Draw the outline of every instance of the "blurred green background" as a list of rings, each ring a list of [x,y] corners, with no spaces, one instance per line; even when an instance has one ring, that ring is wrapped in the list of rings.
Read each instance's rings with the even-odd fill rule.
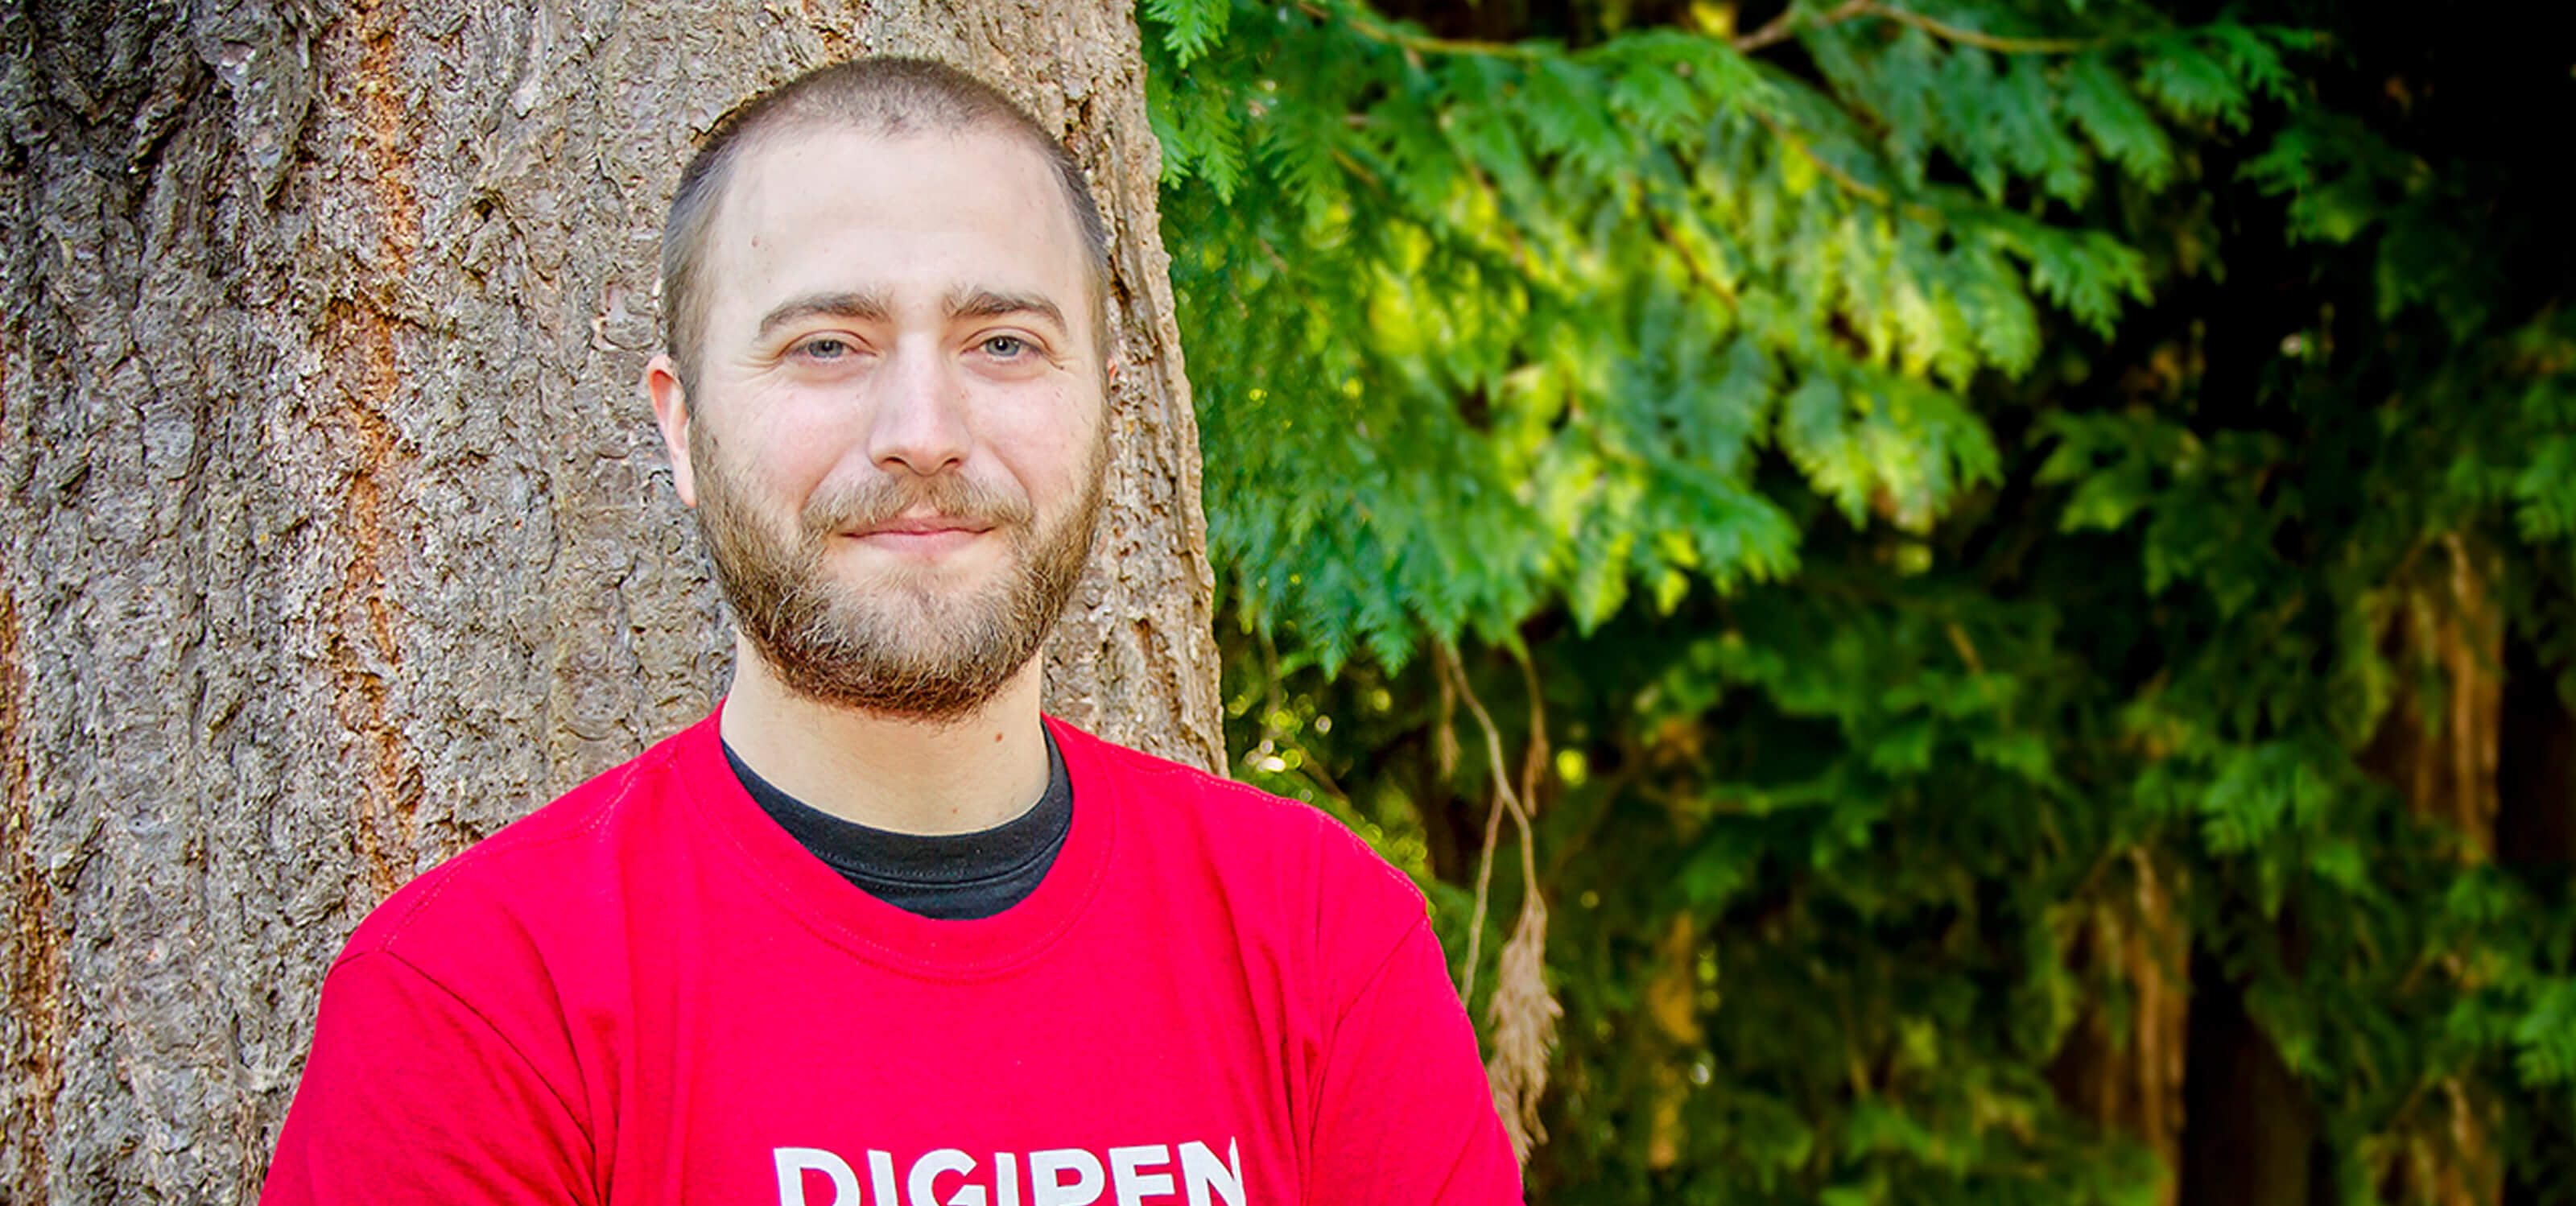
[[[1236,774],[1339,813],[1425,884],[1531,1157],[1532,1200],[1555,1203],[2538,1203],[2576,1200],[2576,623],[2576,241],[2569,174],[2576,52],[2517,7],[1875,1],[1143,2],[1174,281],[1200,418]]]

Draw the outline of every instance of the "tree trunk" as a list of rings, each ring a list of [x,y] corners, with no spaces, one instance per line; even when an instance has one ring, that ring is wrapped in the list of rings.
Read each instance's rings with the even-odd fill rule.
[[[2317,1206],[2350,1199],[2333,1194],[2318,1178],[2318,1116],[2305,1084],[2281,1057],[2273,1041],[2247,1010],[2243,983],[2229,975],[2216,954],[2204,948],[2193,953],[2185,1080],[2185,1120],[2177,1178],[2180,1203],[2225,1203],[2235,1206]]]
[[[2154,1199],[2158,1206],[2178,1206],[2181,1191],[2186,1061],[2190,1036],[2190,932],[2180,904],[2187,894],[2170,861],[2147,847],[2130,847],[2068,905],[2076,927],[2067,955],[2071,971],[2091,982],[2087,1003],[2047,1071],[2063,1103],[2078,1115],[2130,1134],[2155,1152],[2167,1174]],[[2127,997],[2123,1010],[2111,1006],[2115,991]]]
[[[1050,709],[1109,737],[1210,768],[1222,765],[1197,452],[1156,219],[1157,151],[1145,122],[1137,30],[1117,0],[849,4],[422,0],[22,1],[0,8],[0,262],[6,265],[0,352],[0,885],[11,910],[0,941],[0,1202],[237,1202],[253,1197],[306,1047],[322,970],[357,921],[395,885],[709,709],[726,672],[721,609],[634,383],[657,337],[656,234],[667,194],[696,137],[746,92],[832,58],[873,50],[940,56],[1004,84],[1078,151],[1118,238],[1112,325],[1128,367],[1113,395],[1118,443],[1098,565],[1048,652]]]
[[[2380,648],[2394,669],[2395,695],[2360,763],[2401,791],[2414,815],[2455,835],[2453,855],[2466,864],[2495,857],[2501,799],[2500,760],[2505,721],[2507,616],[2495,590],[2497,559],[2459,534],[2447,534],[2422,546],[2395,574]],[[2505,1161],[2495,1139],[2501,1112],[2493,1093],[2473,1080],[2450,1077],[2412,1096],[2379,1138],[2381,1200],[2437,1206],[2493,1206],[2503,1200]],[[2476,961],[2452,958],[2461,988],[2476,990]]]

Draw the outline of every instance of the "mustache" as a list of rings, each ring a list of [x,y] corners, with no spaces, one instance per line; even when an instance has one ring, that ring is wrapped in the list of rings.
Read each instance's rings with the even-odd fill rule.
[[[883,526],[909,513],[933,515],[1001,528],[1026,526],[1034,520],[1033,506],[1021,494],[948,472],[927,477],[883,474],[850,483],[812,498],[799,516],[806,534],[817,537]]]

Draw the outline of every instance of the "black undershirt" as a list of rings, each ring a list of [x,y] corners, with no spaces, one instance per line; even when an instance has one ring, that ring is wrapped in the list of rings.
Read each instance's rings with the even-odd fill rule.
[[[975,919],[993,916],[1015,905],[1035,890],[1059,853],[1071,828],[1072,794],[1064,760],[1051,733],[1046,733],[1050,775],[1043,795],[1027,812],[998,826],[973,833],[934,836],[899,833],[850,822],[806,805],[760,777],[726,743],[723,754],[748,793],[783,829],[852,884],[903,910],[936,919]]]

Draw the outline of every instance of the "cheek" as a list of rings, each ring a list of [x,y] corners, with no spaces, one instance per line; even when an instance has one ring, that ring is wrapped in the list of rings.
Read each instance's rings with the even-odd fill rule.
[[[1034,493],[1058,510],[1068,510],[1090,488],[1094,471],[1108,447],[1110,437],[1097,403],[1075,397],[1063,401],[1064,410],[1051,413],[1045,423],[1033,426],[1032,432],[1018,441],[1017,455],[1022,478]],[[1092,407],[1092,413],[1085,416],[1079,408]]]
[[[852,447],[847,433],[838,430],[829,412],[811,413],[788,398],[764,399],[756,420],[741,424],[739,432],[728,428],[720,457],[738,484],[749,485],[757,496],[791,507],[801,506],[838,468]]]

